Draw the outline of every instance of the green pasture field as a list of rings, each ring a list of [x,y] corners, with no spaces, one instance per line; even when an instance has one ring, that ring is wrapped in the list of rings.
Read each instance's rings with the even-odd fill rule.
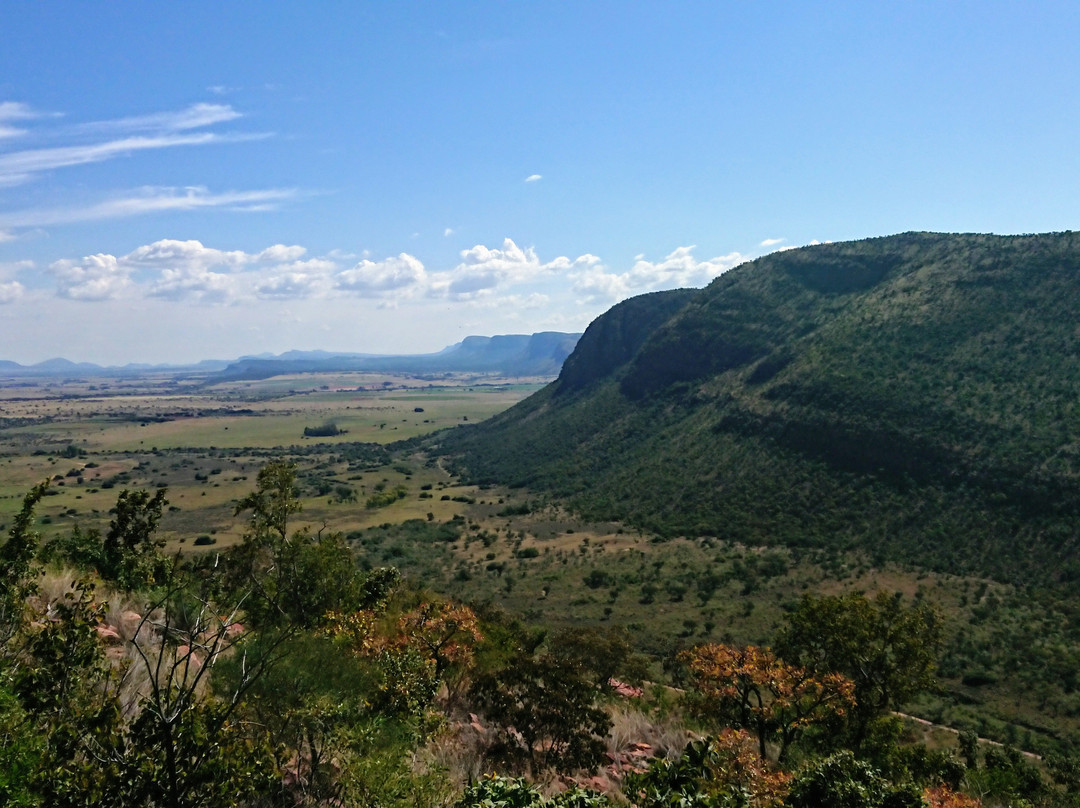
[[[429,381],[400,378],[388,389],[368,374],[357,374],[347,389],[342,389],[342,373],[326,378],[315,373],[303,389],[292,380],[280,390],[268,382],[253,382],[247,390],[237,383],[179,393],[171,387],[156,394],[134,389],[130,394],[97,395],[81,387],[76,393],[59,388],[0,388],[0,451],[19,454],[53,450],[70,443],[91,452],[205,448],[266,448],[305,444],[304,429],[332,422],[345,432],[337,437],[313,439],[325,443],[358,442],[389,443],[466,422],[476,422],[505,409],[539,388],[539,384],[434,385]]]
[[[134,379],[10,380],[0,383],[0,524],[6,525],[33,484],[49,478],[53,483],[37,511],[45,537],[69,530],[72,524],[103,529],[117,494],[125,488],[167,488],[170,508],[162,522],[161,533],[174,548],[202,534],[212,534],[225,544],[240,537],[241,524],[233,514],[235,502],[253,488],[258,469],[273,457],[301,457],[301,466],[327,465],[317,473],[322,484],[349,486],[359,501],[330,505],[330,497],[312,496],[308,507],[313,530],[326,525],[355,529],[371,522],[363,503],[379,484],[402,485],[405,474],[358,474],[346,461],[331,463],[335,451],[357,443],[386,444],[463,423],[475,423],[503,410],[542,386],[543,381],[451,375],[437,379],[357,373],[332,373],[210,385],[157,373]],[[443,503],[424,508],[401,500],[382,510],[405,517],[449,511]],[[304,437],[304,429],[333,423],[342,433],[331,437]],[[428,471],[427,484],[444,483],[445,473]]]

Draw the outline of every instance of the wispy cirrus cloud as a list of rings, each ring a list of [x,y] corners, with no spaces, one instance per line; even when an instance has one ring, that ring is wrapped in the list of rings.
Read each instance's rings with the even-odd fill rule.
[[[759,246],[765,248],[771,247],[782,243],[787,240],[784,238],[767,238],[760,242]]]
[[[0,103],[0,121],[9,120],[23,120],[39,117],[43,114],[35,111],[28,105],[22,102],[5,101]]]
[[[0,186],[10,186],[26,183],[40,173],[68,167],[100,162],[141,151],[246,141],[270,137],[266,134],[236,134],[224,135],[208,132],[183,134],[171,133],[152,136],[130,136],[104,142],[38,149],[32,149],[0,154]]]
[[[29,209],[5,213],[0,212],[0,232],[18,228],[37,227],[128,217],[146,214],[176,211],[188,211],[210,208],[221,208],[239,211],[268,210],[297,195],[296,189],[270,189],[213,193],[203,187],[192,187],[184,189],[164,188],[149,188],[136,195],[120,197],[83,206]]]
[[[541,180],[543,175],[537,174],[532,174],[525,178],[524,182],[529,183],[533,183]]]
[[[242,118],[242,114],[226,104],[196,103],[182,110],[169,111],[138,116],[133,116],[106,121],[92,122],[81,125],[79,129],[86,132],[105,131],[138,131],[171,132],[201,128]]]
[[[29,183],[43,175],[52,175],[74,167],[102,163],[144,153],[254,141],[271,137],[273,133],[259,132],[215,131],[214,128],[241,118],[242,114],[227,103],[196,103],[180,109],[34,131],[51,142],[41,148],[0,148],[0,191]],[[18,236],[19,229],[134,216],[149,213],[176,212],[210,208],[251,211],[275,209],[282,201],[295,195],[295,190],[279,188],[214,192],[194,183],[189,187],[151,187],[86,197],[85,191],[66,195],[66,199],[81,198],[79,202],[65,202],[51,206],[19,207],[14,201],[4,206],[0,195],[0,233],[6,241]],[[0,144],[19,131],[6,122],[55,116],[38,112],[22,102],[0,101]]]
[[[26,134],[26,130],[10,125],[8,122],[30,120],[45,117],[49,117],[49,113],[42,113],[34,110],[26,103],[6,101],[0,103],[0,139]]]

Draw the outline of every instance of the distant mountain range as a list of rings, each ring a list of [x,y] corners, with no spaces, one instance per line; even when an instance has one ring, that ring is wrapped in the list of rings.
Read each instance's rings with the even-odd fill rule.
[[[436,434],[425,441],[474,481],[522,485],[564,496],[586,517],[622,519],[663,535],[714,536],[757,545],[782,544],[815,552],[858,549],[875,561],[914,562],[924,567],[1024,581],[1053,579],[1080,588],[1080,233],[1010,236],[910,233],[897,236],[809,247],[770,255],[723,274],[706,288],[652,294],[622,302],[591,324],[552,385],[484,423]]]
[[[145,364],[133,363],[121,366],[102,366],[91,363],[76,363],[60,357],[25,366],[9,360],[0,360],[0,377],[51,377],[136,375],[149,372],[165,372],[206,374],[214,380],[262,379],[278,375],[311,372],[364,371],[376,372],[425,373],[478,372],[517,376],[556,376],[581,335],[557,332],[543,332],[530,335],[472,336],[437,353],[414,355],[390,355],[292,350],[278,355],[262,354],[231,360],[205,360],[191,365]]]

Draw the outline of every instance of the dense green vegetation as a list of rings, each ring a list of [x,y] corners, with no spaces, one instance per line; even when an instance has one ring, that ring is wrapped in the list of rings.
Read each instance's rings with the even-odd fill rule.
[[[1066,805],[1064,793],[1016,751],[988,749],[972,735],[960,746],[965,759],[907,738],[893,710],[932,686],[941,639],[940,618],[933,607],[894,596],[806,596],[791,610],[777,639],[782,658],[768,649],[706,642],[680,654],[666,676],[686,692],[641,682],[651,666],[625,630],[580,627],[551,633],[528,627],[489,605],[475,610],[404,582],[395,568],[364,565],[342,535],[291,527],[302,509],[297,466],[277,459],[266,464],[235,509],[246,525],[242,542],[221,555],[167,559],[154,537],[167,494],[125,489],[119,495],[108,531],[41,546],[33,511],[48,489],[45,483],[29,492],[0,552],[0,726],[0,805],[200,806],[204,805],[577,806],[806,808],[827,805],[965,808],[979,804]],[[403,527],[415,542],[459,542],[465,520],[414,520]],[[1052,770],[1066,784],[1076,761],[1060,756]],[[545,782],[563,792],[546,798],[537,789]],[[477,777],[495,767],[504,775]],[[687,743],[693,729],[705,739]]]
[[[749,543],[861,550],[877,562],[894,561],[958,573],[990,575],[1011,583],[1076,585],[1079,581],[1077,518],[1080,501],[1080,339],[1074,321],[1080,302],[1080,235],[1070,233],[1020,237],[914,234],[780,252],[726,273],[696,295],[648,296],[617,307],[590,326],[557,383],[482,425],[439,435],[438,445],[472,480],[520,484],[566,496],[585,517],[624,520],[663,535],[705,535]],[[641,317],[637,309],[668,311],[674,302],[683,302],[671,316]]]

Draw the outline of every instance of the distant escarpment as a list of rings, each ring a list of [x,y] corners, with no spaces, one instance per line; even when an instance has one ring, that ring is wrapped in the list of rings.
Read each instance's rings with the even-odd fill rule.
[[[724,274],[706,288],[648,295],[621,303],[589,326],[554,384],[484,424],[439,434],[431,444],[474,481],[525,485],[566,497],[586,516],[621,519],[664,535],[707,535],[751,543],[823,549],[860,549],[877,561],[896,561],[1020,581],[1049,580],[1080,585],[1080,234],[1069,233],[1013,237],[911,233],[896,236],[810,247],[769,255]]]
[[[270,358],[260,357],[245,357],[225,368],[213,380],[263,379],[278,375],[297,373],[354,371],[422,374],[459,373],[498,374],[508,376],[556,376],[581,335],[558,332],[541,332],[529,335],[471,336],[437,353],[406,355],[327,354],[322,352]]]

